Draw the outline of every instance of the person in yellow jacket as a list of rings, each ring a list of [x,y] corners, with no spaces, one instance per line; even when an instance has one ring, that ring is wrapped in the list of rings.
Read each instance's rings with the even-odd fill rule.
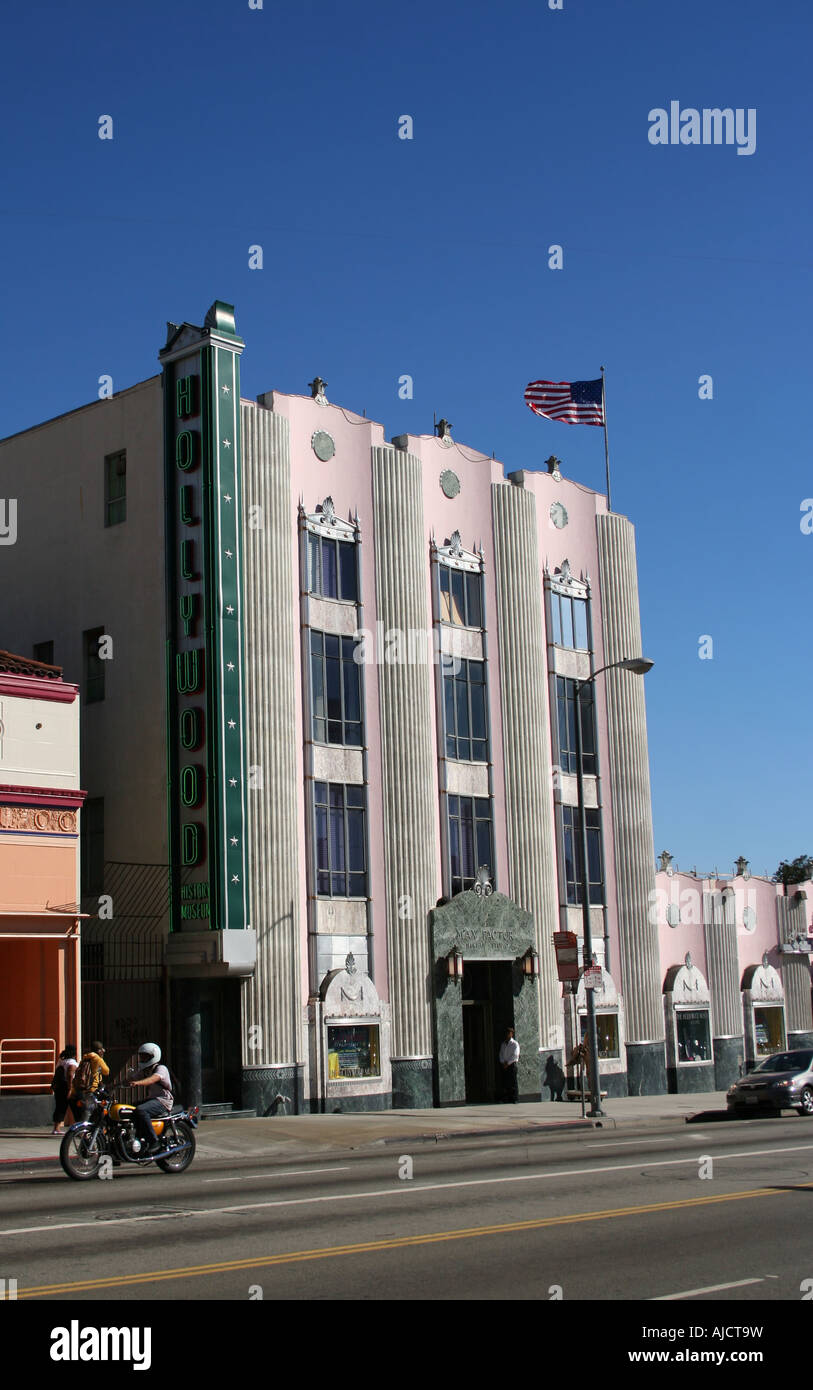
[[[100,1042],[94,1041],[83,1055],[74,1072],[71,1092],[69,1098],[70,1107],[77,1122],[82,1121],[85,1117],[87,1099],[98,1089],[104,1077],[109,1076],[109,1068],[104,1060],[105,1048]]]

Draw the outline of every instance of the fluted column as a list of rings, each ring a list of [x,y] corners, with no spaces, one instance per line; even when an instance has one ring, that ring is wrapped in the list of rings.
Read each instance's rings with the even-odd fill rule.
[[[706,951],[707,976],[711,999],[711,1018],[716,1090],[724,1089],[739,1077],[743,1054],[743,1020],[735,914],[735,901],[733,893],[708,892],[703,894],[703,915]]]
[[[547,662],[541,586],[536,579],[540,574],[534,494],[512,484],[493,484],[492,491],[505,780],[505,800],[511,897],[534,917],[537,951],[540,958],[539,1003],[542,1053],[564,1047],[562,1011],[552,933],[558,930],[558,906],[552,797],[552,773],[549,724],[545,695]]]
[[[656,914],[651,911],[655,887],[654,852],[644,690],[641,678],[623,670],[608,671],[601,679],[605,681],[609,740],[610,782],[614,827],[614,846],[620,950],[626,1016],[628,1081],[631,1094],[656,1094],[666,1091],[663,1014]],[[596,517],[605,663],[642,655],[634,530],[627,518],[610,512]]]
[[[432,1105],[432,1040],[428,913],[437,900],[437,812],[434,793],[435,749],[431,692],[432,670],[425,664],[405,662],[381,663],[379,674],[387,934],[392,1020],[393,1106]],[[377,617],[384,629],[429,631],[427,603],[428,543],[423,520],[421,464],[414,455],[384,447],[372,448],[372,465]]]
[[[264,1113],[279,1091],[287,1095],[294,1085],[301,1105],[300,947],[296,748],[301,736],[297,728],[295,698],[297,604],[293,588],[289,431],[288,421],[270,411],[244,403],[242,409],[245,521],[245,638],[249,740],[248,832],[251,891],[251,923],[257,934],[257,963],[254,977],[245,984],[243,1022],[244,1100]]]
[[[786,1029],[788,1037],[788,1045],[807,1045],[813,1038],[813,1011],[811,1007],[811,989],[810,956],[805,952],[783,952],[781,963],[786,1005]],[[798,937],[807,944],[807,929],[805,911],[805,899],[796,896],[795,891],[791,897],[781,896],[776,898],[780,942],[789,945]]]

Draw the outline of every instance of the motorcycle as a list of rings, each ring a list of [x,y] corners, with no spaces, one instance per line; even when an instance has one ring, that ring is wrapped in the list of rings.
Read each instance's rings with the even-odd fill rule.
[[[85,1106],[85,1118],[67,1131],[60,1146],[59,1157],[63,1169],[70,1178],[81,1181],[96,1177],[106,1157],[116,1166],[126,1163],[141,1167],[154,1162],[166,1173],[182,1173],[189,1167],[194,1157],[196,1145],[195,1134],[199,1118],[199,1107],[174,1107],[165,1118],[151,1121],[153,1131],[159,1142],[159,1151],[148,1152],[135,1127],[135,1106],[114,1100],[112,1092],[121,1089],[127,1083],[116,1083],[109,1089],[100,1087],[88,1097]]]

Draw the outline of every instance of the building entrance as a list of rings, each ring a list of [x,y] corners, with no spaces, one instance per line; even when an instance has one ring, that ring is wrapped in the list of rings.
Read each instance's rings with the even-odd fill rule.
[[[462,985],[462,1008],[465,1091],[466,1104],[494,1103],[501,1099],[502,1073],[498,1059],[499,1049],[507,1028],[515,1025],[511,961],[465,961]]]

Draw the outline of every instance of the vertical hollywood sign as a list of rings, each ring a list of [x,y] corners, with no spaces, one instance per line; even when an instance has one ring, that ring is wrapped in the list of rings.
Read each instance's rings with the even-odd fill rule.
[[[186,364],[181,364],[175,382],[175,429],[174,450],[177,520],[175,529],[176,594],[174,661],[179,818],[177,851],[180,864],[186,872],[203,869],[207,861],[206,690],[206,668],[203,623],[203,495],[201,461],[200,404],[200,378],[197,373],[180,374]],[[209,882],[193,874],[194,881],[181,884],[179,914],[182,920],[210,918]]]
[[[241,457],[239,355],[244,343],[236,334],[232,307],[217,300],[207,315],[204,328],[171,325],[166,348],[159,355],[164,367],[164,416],[167,564],[168,792],[172,930],[188,927],[245,928],[248,918],[245,782],[246,760],[243,673],[241,546]]]

